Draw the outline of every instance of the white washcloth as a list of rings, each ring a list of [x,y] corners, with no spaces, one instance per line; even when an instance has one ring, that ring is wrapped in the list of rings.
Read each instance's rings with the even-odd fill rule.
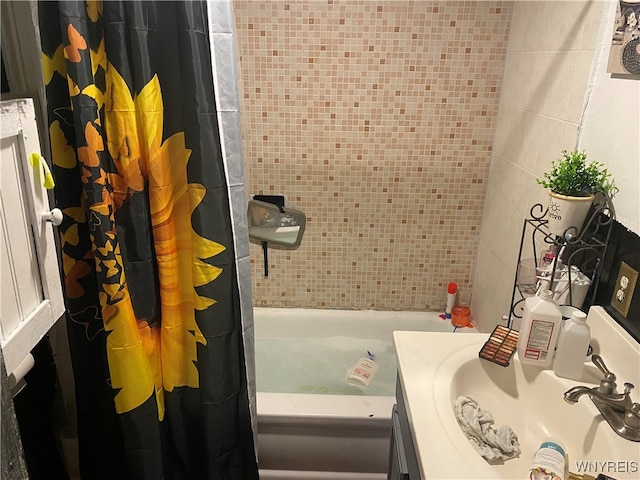
[[[510,459],[519,455],[521,450],[517,436],[509,426],[503,425],[497,430],[493,427],[494,419],[491,412],[481,409],[476,401],[466,396],[459,396],[455,402],[454,409],[456,418],[462,430],[480,455],[488,460]]]

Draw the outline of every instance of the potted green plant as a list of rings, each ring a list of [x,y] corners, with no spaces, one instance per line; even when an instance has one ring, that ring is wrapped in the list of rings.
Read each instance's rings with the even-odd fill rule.
[[[562,150],[562,156],[557,161],[553,161],[551,170],[543,174],[543,178],[536,181],[541,185],[549,190],[549,206],[548,210],[549,230],[552,234],[563,236],[569,227],[580,229],[596,194],[601,193],[610,197],[618,191],[605,165],[596,161],[587,162],[587,156],[585,152],[576,150],[572,151]]]

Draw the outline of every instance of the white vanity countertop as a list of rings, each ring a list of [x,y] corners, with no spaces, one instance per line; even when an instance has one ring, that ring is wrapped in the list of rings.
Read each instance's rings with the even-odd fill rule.
[[[399,377],[403,390],[408,418],[421,476],[424,479],[467,479],[496,478],[496,471],[479,456],[473,458],[470,444],[460,445],[460,432],[450,422],[444,421],[438,413],[436,394],[436,386],[443,385],[442,372],[439,368],[447,359],[462,349],[475,349],[479,351],[489,335],[485,333],[472,333],[462,336],[448,333],[395,331],[394,335]],[[640,378],[640,362],[628,360],[635,358],[640,360],[640,346],[599,307],[593,307],[589,313],[589,317],[595,353],[601,353],[608,368],[616,374],[620,385],[625,381]],[[637,389],[632,396],[633,401],[638,401]],[[640,443],[638,449],[640,458]]]
[[[402,385],[410,427],[420,471],[421,478],[428,479],[454,478],[459,479],[482,479],[487,472],[479,472],[460,460],[458,452],[444,433],[437,433],[443,431],[436,408],[432,387],[435,381],[437,368],[450,352],[449,340],[455,336],[458,345],[469,345],[478,344],[478,352],[489,335],[478,333],[461,336],[449,333],[433,332],[411,332],[395,331],[394,335],[399,377]]]

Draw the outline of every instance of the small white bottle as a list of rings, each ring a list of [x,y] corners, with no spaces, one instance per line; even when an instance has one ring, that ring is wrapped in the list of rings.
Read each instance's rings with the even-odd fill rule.
[[[566,451],[564,446],[558,439],[550,438],[544,441],[540,446],[535,455],[529,475],[529,480],[564,480],[566,472]]]
[[[379,367],[373,359],[375,357],[368,351],[369,358],[360,358],[349,372],[347,376],[347,383],[360,386],[369,387]]]
[[[574,311],[570,319],[566,320],[560,333],[553,366],[555,374],[558,376],[575,380],[579,380],[582,374],[589,344],[591,338],[590,329],[586,322],[587,315],[581,311]]]
[[[447,290],[447,297],[445,311],[445,315],[446,319],[451,319],[452,309],[456,302],[457,288],[457,284],[454,282],[449,282]]]
[[[535,365],[542,368],[550,367],[553,362],[554,353],[561,327],[562,317],[560,309],[553,300],[553,292],[547,289],[541,291],[540,296],[528,297],[524,303],[524,308],[518,342],[517,351],[519,360],[523,364]]]

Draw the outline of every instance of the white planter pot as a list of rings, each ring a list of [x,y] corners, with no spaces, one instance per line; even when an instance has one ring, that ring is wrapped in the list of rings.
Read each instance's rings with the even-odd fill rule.
[[[568,232],[575,236],[579,233],[589,209],[592,204],[594,199],[594,194],[587,197],[572,197],[558,194],[549,190],[548,225],[550,233],[559,236],[564,236],[565,232],[571,227],[575,227],[575,231]]]

